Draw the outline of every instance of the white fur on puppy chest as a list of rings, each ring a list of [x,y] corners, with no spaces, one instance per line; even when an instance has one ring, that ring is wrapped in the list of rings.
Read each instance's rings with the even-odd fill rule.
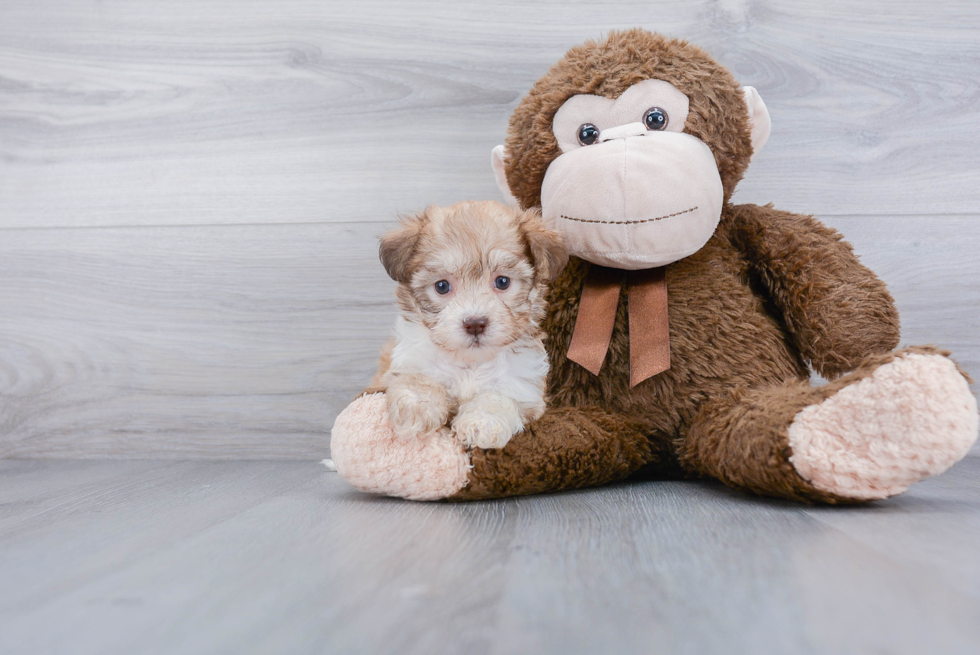
[[[523,430],[523,416],[538,417],[544,410],[544,387],[548,369],[547,355],[540,340],[525,339],[501,348],[480,350],[476,353],[448,351],[436,345],[423,325],[400,316],[396,320],[394,345],[390,372],[420,374],[445,388],[447,394],[458,403],[458,412],[453,424],[460,442],[471,447],[502,448],[514,434]]]

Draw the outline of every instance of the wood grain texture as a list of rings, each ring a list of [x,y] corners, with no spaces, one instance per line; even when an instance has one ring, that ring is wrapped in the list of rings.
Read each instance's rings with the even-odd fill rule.
[[[9,230],[0,244],[0,306],[6,311],[0,325],[0,457],[97,457],[316,458],[326,455],[329,430],[337,413],[368,383],[394,318],[393,285],[377,261],[376,236],[386,228],[382,223],[304,225]],[[976,341],[980,319],[980,260],[974,252],[980,233],[978,217],[835,217],[829,222],[847,235],[864,261],[889,284],[902,314],[904,344],[935,343],[952,349],[967,370],[980,377],[980,349]]]
[[[233,457],[314,457],[327,451],[327,434],[335,416],[367,382],[394,317],[392,284],[377,261],[376,225],[318,225],[11,231],[0,245],[0,305],[6,310],[0,333],[0,456],[98,456],[114,455]]]
[[[971,456],[944,475],[914,486],[906,495],[856,508],[812,508],[735,493],[713,483],[648,482],[546,496],[457,505],[411,503],[359,494],[317,464],[296,462],[0,462],[0,497],[17,497],[13,512],[0,506],[0,648],[12,653],[149,653],[464,653],[468,655],[534,653],[972,653],[980,649],[980,578],[975,545],[980,537],[980,458]]]
[[[946,345],[973,375],[980,376],[980,270],[975,251],[980,240],[980,39],[980,5],[968,0],[867,2],[857,12],[850,2],[657,1],[455,3],[359,1],[70,2],[0,4],[0,457],[303,458],[324,456],[332,419],[369,378],[392,319],[391,284],[376,261],[375,238],[397,213],[467,199],[497,197],[487,155],[503,138],[509,114],[530,85],[570,46],[613,29],[639,25],[698,42],[764,95],[774,120],[773,135],[742,183],[735,200],[815,213],[845,232],[865,259],[890,284],[903,315],[903,342]]]
[[[824,221],[841,232],[854,247],[862,262],[887,283],[900,311],[902,345],[933,344],[952,350],[955,358],[975,378],[980,379],[980,259],[975,255],[980,240],[980,215],[949,217],[923,215],[898,217],[861,216],[857,217],[826,217]]]
[[[805,1],[522,2],[398,3],[390,0],[245,2],[61,2],[3,4],[0,25],[0,227],[273,223],[374,220],[426,204],[497,197],[488,166],[490,149],[503,139],[508,115],[528,88],[568,47],[616,28],[642,26],[689,39],[707,48],[744,83],[759,87],[774,119],[773,135],[743,183],[737,199],[821,214],[975,213],[980,205],[980,79],[980,5],[970,0],[879,0],[856,7],[849,0]]]

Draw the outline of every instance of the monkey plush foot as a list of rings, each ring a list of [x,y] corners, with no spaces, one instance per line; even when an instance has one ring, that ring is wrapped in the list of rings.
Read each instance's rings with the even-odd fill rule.
[[[332,430],[331,445],[331,456],[338,472],[346,481],[359,490],[416,500],[431,500],[445,498],[456,493],[466,484],[470,460],[462,445],[455,439],[448,428],[443,427],[409,439],[397,437],[389,424],[385,393],[373,393],[356,399],[338,415]]]
[[[914,482],[942,472],[964,457],[978,436],[978,407],[967,381],[953,362],[941,354],[924,349],[909,349],[877,367],[870,375],[841,388],[833,396],[799,411],[788,428],[788,438],[793,453],[790,459],[798,474],[818,489],[837,496],[857,500],[880,499],[903,492]]]

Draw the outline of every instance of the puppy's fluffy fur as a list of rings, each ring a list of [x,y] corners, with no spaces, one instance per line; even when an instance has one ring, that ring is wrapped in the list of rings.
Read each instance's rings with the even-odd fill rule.
[[[390,422],[397,435],[408,437],[428,432],[450,422],[457,438],[468,447],[501,448],[530,420],[538,418],[545,410],[544,392],[548,363],[539,322],[544,317],[546,287],[568,260],[559,235],[546,229],[536,211],[523,211],[493,202],[464,202],[445,208],[432,206],[418,214],[404,219],[400,227],[382,236],[379,255],[389,275],[398,282],[397,300],[400,311],[392,341],[385,350],[376,383],[386,389]]]

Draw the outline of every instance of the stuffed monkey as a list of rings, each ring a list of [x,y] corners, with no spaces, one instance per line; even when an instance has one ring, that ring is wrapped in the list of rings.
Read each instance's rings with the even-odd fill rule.
[[[552,287],[544,327],[550,362],[548,411],[500,450],[464,450],[446,428],[405,441],[395,437],[386,423],[384,389],[369,389],[338,416],[332,435],[332,455],[342,476],[359,489],[415,499],[482,499],[600,485],[636,475],[705,476],[749,492],[809,502],[862,502],[902,493],[912,483],[945,470],[967,453],[978,433],[978,411],[965,374],[943,351],[929,346],[898,349],[900,319],[885,285],[860,263],[840,234],[811,217],[755,205],[732,205],[730,199],[751,158],[770,135],[769,113],[755,89],[739,86],[731,74],[697,46],[636,29],[573,48],[537,82],[512,115],[505,146],[495,149],[491,160],[501,190],[523,208],[539,208],[549,225],[564,235],[572,259]],[[810,367],[831,382],[812,387]]]

